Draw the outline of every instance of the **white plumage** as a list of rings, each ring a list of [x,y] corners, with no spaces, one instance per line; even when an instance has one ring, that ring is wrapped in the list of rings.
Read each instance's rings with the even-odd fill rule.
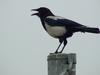
[[[48,34],[55,38],[60,37],[58,36],[63,36],[66,32],[66,28],[63,26],[51,26],[46,23],[45,24],[46,29],[48,33]]]
[[[49,16],[46,18],[50,18],[55,20],[62,19],[66,19],[64,17],[58,16]]]

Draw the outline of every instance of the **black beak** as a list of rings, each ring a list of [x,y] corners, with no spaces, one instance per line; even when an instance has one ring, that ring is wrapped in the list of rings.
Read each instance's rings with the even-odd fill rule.
[[[31,14],[31,16],[38,15],[38,13],[33,13],[35,14]]]
[[[36,9],[31,9],[31,11],[39,11]]]
[[[31,16],[38,15],[38,13],[33,13],[35,14],[31,14]],[[37,9],[31,9],[31,11],[37,11]]]

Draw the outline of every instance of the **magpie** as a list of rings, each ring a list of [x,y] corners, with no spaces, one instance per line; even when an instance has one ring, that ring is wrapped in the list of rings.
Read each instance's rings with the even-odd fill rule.
[[[60,43],[55,52],[56,53],[62,53],[64,49],[67,44],[67,38],[71,37],[73,34],[73,33],[77,32],[81,32],[86,33],[84,32],[95,33],[100,33],[100,32],[99,28],[89,27],[76,22],[65,18],[63,17],[54,15],[50,10],[51,9],[49,9],[45,7],[39,7],[41,8],[33,9],[31,10],[33,11],[37,11],[37,12],[32,14],[31,16],[35,15],[39,17],[44,29],[45,29],[46,32],[51,36],[58,39]],[[63,47],[62,47],[61,51],[58,51],[62,43],[63,43]]]

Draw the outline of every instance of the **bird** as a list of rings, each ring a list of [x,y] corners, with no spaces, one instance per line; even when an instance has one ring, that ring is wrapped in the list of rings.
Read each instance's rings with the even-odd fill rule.
[[[93,33],[99,34],[100,33],[100,29],[95,27],[89,27],[79,23],[72,20],[70,20],[60,16],[58,16],[52,13],[50,9],[46,7],[40,7],[36,9],[31,9],[31,11],[38,11],[36,13],[32,13],[31,16],[34,16],[35,15],[39,17],[43,27],[48,34],[53,37],[58,39],[59,41],[59,45],[54,53],[62,53],[64,49],[67,44],[67,38],[73,37],[72,36],[73,34],[77,32],[81,32],[86,33],[84,32]],[[59,49],[62,44],[63,44],[63,46],[61,50],[59,52]]]

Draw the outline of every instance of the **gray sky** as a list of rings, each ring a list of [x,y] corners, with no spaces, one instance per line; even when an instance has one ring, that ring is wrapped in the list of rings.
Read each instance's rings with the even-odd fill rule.
[[[50,8],[54,14],[55,13],[57,15],[62,16],[88,26],[95,27],[100,27],[100,0],[0,0],[0,75],[47,75],[47,55],[50,53],[54,52],[57,47],[59,43],[58,40],[55,39],[49,36],[44,30],[38,17],[32,17],[29,15],[33,13],[30,10],[33,8],[37,8],[43,6]],[[100,36],[99,34],[81,33],[75,33],[73,37],[69,39],[68,40],[68,44],[65,49],[64,52],[65,53],[77,53],[77,75],[100,75]]]

